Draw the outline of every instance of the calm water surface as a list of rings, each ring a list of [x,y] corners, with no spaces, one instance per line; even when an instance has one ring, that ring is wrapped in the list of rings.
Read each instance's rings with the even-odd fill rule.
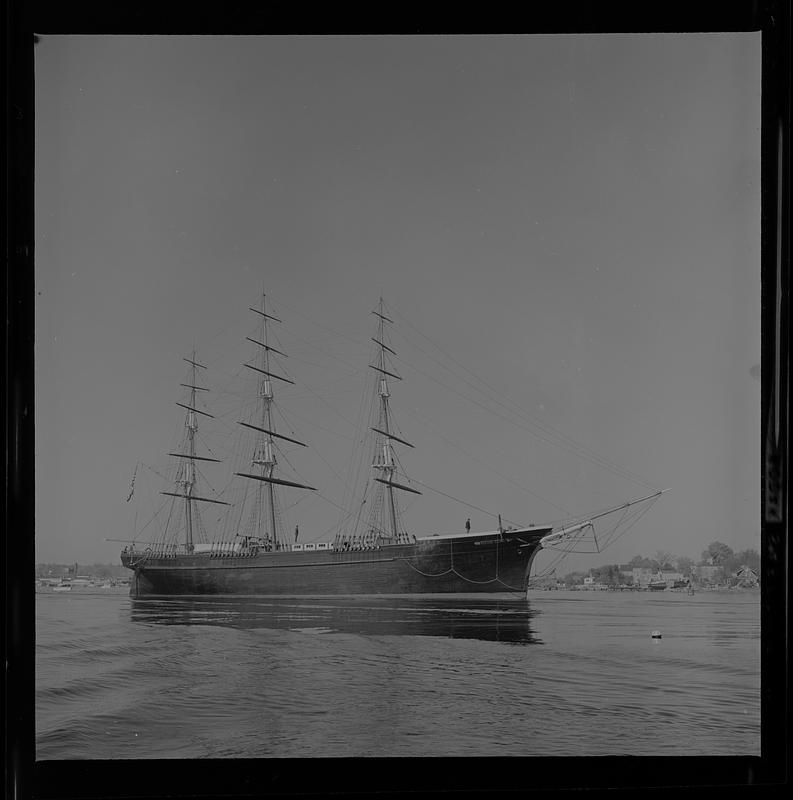
[[[755,593],[636,593],[539,591],[524,599],[443,596],[135,601],[120,593],[37,593],[36,704],[37,759],[345,756],[584,755],[759,755],[760,749],[760,596]],[[660,641],[649,636],[656,628],[664,634]]]

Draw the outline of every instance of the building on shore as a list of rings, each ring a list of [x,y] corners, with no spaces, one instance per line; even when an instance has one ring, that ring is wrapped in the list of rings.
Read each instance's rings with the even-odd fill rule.
[[[633,572],[635,568],[629,564],[619,564],[617,565],[619,585],[623,587],[635,585],[634,576]]]
[[[735,577],[738,581],[738,586],[748,588],[753,588],[759,586],[759,577],[756,571],[747,565],[743,565],[735,572]]]
[[[656,572],[652,568],[644,567],[633,567],[631,571],[632,582],[636,587],[645,588],[654,580]]]
[[[714,562],[713,558],[709,558],[707,563],[696,566],[694,573],[699,583],[706,584],[712,584],[719,583],[724,577],[724,571],[722,567]]]
[[[659,574],[659,579],[665,581],[668,587],[672,588],[676,585],[680,585],[685,581],[685,577],[681,572],[672,570],[662,570]]]
[[[590,572],[590,575],[584,578],[582,588],[585,590],[604,590],[608,587],[606,585],[597,581]]]

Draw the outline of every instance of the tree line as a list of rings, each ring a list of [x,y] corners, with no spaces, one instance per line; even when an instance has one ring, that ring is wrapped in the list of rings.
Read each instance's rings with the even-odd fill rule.
[[[717,568],[715,577],[717,582],[729,580],[741,567],[747,566],[759,575],[760,567],[760,555],[753,547],[735,552],[727,545],[718,541],[713,541],[703,550],[699,562],[685,556],[678,556],[665,551],[657,551],[653,558],[637,555],[626,564],[621,565],[613,564],[603,565],[584,572],[571,572],[562,579],[566,585],[582,584],[585,577],[591,575],[596,582],[608,585],[618,585],[630,582],[621,571],[637,567],[648,569],[655,573],[663,571],[680,572],[684,578],[690,579],[695,575],[697,567],[712,566]]]
[[[72,578],[79,574],[102,579],[122,577],[130,574],[128,569],[119,564],[78,564],[40,563],[35,565],[35,578],[57,578],[68,577]],[[75,565],[78,570],[75,572]]]

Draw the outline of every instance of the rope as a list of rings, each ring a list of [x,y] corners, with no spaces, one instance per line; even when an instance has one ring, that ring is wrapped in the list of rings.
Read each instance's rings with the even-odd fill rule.
[[[448,569],[443,572],[434,574],[426,573],[414,566],[408,559],[404,559],[405,563],[413,569],[419,574],[425,577],[440,577],[447,574],[457,572],[452,568]]]
[[[603,534],[602,546],[593,551],[583,551],[575,549],[586,536],[586,527],[561,545],[552,546],[544,549],[553,550],[558,553],[548,565],[544,571],[535,575],[534,580],[543,578],[555,572],[557,566],[565,560],[571,553],[592,552],[603,552],[612,544],[618,540],[637,524],[642,517],[647,513],[657,500],[657,497],[652,497],[645,507],[639,506],[632,511],[625,509],[618,520],[614,525],[607,528],[607,532]],[[591,531],[596,535],[594,524]]]
[[[147,549],[140,558],[135,561],[131,561],[130,564],[133,569],[138,567],[137,566],[143,563],[149,559],[151,555],[148,548]]]
[[[498,514],[482,508],[462,500],[429,485],[414,477],[409,478],[409,480],[420,485],[429,490],[468,507],[474,509],[492,517],[496,518]],[[505,518],[506,522],[517,525],[521,524]],[[397,473],[405,476],[405,478],[409,477],[404,473]]]
[[[517,403],[494,389],[485,381],[446,352],[436,343],[417,328],[402,314],[398,314],[409,326],[439,350],[447,359],[452,361],[467,372],[477,381],[486,386],[490,396],[484,390],[461,375],[456,375],[450,367],[437,359],[414,342],[413,346],[467,385],[484,395],[488,401],[494,402],[508,412],[520,418],[525,424],[521,425],[488,408],[473,398],[465,395],[412,365],[397,357],[401,361],[421,374],[440,384],[472,403],[518,427],[522,428],[542,441],[551,444],[610,471],[614,474],[647,488],[656,488],[636,473],[604,457],[567,435],[562,433],[546,422],[532,417]],[[545,436],[528,429],[525,423],[540,429]],[[499,396],[503,397],[512,407],[499,400]],[[411,342],[402,332],[405,341]],[[558,441],[552,441],[554,436]]]
[[[420,422],[422,421],[429,429],[448,444],[461,452],[467,457],[475,461],[483,466],[487,469],[529,495],[538,499],[552,506],[566,515],[570,517],[570,512],[528,488],[518,483],[508,476],[497,470],[481,459],[469,452],[461,446],[444,435],[439,431],[422,415],[418,413],[412,413],[407,409],[409,415]],[[449,499],[458,500],[452,497]]]
[[[460,573],[454,566],[453,549],[453,541],[450,541],[450,567],[443,572],[434,574],[426,573],[419,569],[408,559],[404,559],[404,562],[416,572],[425,577],[441,577],[450,573],[469,583],[476,585],[485,585],[494,583],[498,583],[508,589],[515,592],[523,593],[523,589],[509,585],[499,578],[498,542],[496,542],[495,555],[496,553],[496,576],[492,579],[482,581],[478,581],[467,577]]]

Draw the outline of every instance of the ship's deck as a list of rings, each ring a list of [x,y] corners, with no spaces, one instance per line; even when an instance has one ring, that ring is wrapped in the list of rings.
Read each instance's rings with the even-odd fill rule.
[[[527,534],[539,534],[544,535],[552,530],[552,526],[548,525],[542,525],[538,526],[529,526],[511,530],[507,530],[502,532],[498,530],[493,531],[438,534],[434,534],[427,536],[417,537],[417,541],[421,542],[426,541],[432,541],[454,539],[479,538],[495,536]]]

